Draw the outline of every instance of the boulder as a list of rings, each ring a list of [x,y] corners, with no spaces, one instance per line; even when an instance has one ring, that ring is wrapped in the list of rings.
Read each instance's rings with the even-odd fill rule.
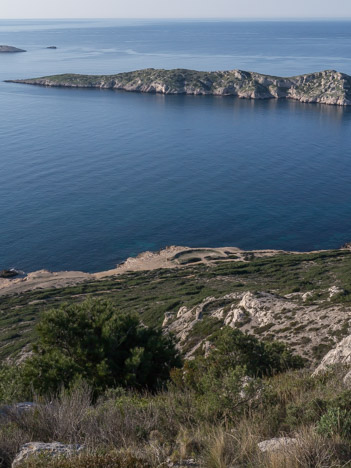
[[[12,468],[19,467],[30,457],[35,457],[40,455],[44,455],[50,457],[59,457],[61,456],[68,457],[76,454],[83,450],[84,446],[82,445],[67,445],[57,442],[48,443],[38,442],[32,442],[25,444],[21,447],[20,451],[14,460],[11,466]]]
[[[269,453],[282,451],[288,448],[297,444],[297,439],[295,438],[283,437],[279,438],[274,438],[260,442],[258,445],[259,450],[263,453]]]
[[[8,269],[10,270],[5,269],[0,271],[0,278],[12,278],[18,276],[19,272],[17,270],[13,269]]]

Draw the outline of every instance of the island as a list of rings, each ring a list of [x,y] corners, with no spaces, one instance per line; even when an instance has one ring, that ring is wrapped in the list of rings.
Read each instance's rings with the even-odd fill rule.
[[[330,70],[290,77],[279,77],[238,70],[205,72],[183,69],[175,69],[171,70],[151,68],[112,75],[92,75],[66,74],[19,80],[6,80],[9,82],[52,87],[87,88],[112,89],[133,92],[166,94],[230,96],[251,99],[289,99],[309,103],[319,103],[343,106],[351,106],[351,76],[334,70]]]
[[[26,52],[26,50],[20,49],[12,46],[4,45],[0,45],[0,53],[13,53]]]

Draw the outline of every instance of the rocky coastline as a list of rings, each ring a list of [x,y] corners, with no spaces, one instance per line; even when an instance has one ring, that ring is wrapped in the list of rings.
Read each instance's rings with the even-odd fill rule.
[[[37,289],[56,288],[61,288],[75,285],[89,281],[103,280],[133,272],[144,272],[162,269],[181,269],[198,265],[214,266],[222,263],[241,262],[249,262],[254,259],[293,254],[300,255],[328,252],[330,251],[319,251],[303,252],[276,250],[267,249],[246,251],[236,247],[196,248],[181,246],[169,246],[157,251],[145,251],[134,257],[130,257],[112,269],[93,273],[78,271],[65,271],[53,272],[44,269],[27,273],[19,271],[20,275],[12,276],[0,275],[0,297],[13,294],[19,294]],[[351,250],[350,243],[336,250]],[[11,270],[2,270],[6,272]]]
[[[16,80],[6,80],[10,82],[50,87],[91,88],[120,90],[132,92],[165,94],[229,96],[248,99],[289,99],[307,103],[317,103],[344,106],[351,106],[351,76],[334,70],[330,70],[290,77],[279,77],[238,70],[205,72],[183,69],[166,70],[150,68],[131,72],[121,73],[114,75],[90,75],[68,74],[49,76],[39,78]]]

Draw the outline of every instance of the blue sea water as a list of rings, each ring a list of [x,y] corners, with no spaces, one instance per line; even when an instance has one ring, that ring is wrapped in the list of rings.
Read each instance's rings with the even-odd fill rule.
[[[149,249],[155,250],[171,244],[195,246],[238,246],[245,249],[270,248],[305,250],[338,247],[351,239],[351,109],[331,106],[281,101],[253,101],[222,97],[144,95],[106,90],[47,89],[6,83],[2,80],[69,72],[82,73],[113,73],[149,67],[175,68],[179,67],[207,70],[238,68],[279,75],[292,75],[327,69],[335,69],[351,74],[351,22],[138,21],[134,20],[36,21],[0,20],[0,43],[25,48],[26,54],[0,54],[0,268],[16,267],[28,271],[44,268],[95,271],[110,268],[127,257]],[[45,49],[53,44],[58,50]]]

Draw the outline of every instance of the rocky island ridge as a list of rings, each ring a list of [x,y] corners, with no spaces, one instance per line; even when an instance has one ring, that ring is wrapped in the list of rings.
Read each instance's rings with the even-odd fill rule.
[[[90,88],[121,90],[132,92],[166,94],[230,96],[249,99],[289,99],[307,103],[319,103],[332,105],[347,106],[351,105],[351,76],[334,70],[330,70],[290,77],[279,77],[238,70],[207,72],[183,69],[175,69],[171,70],[150,68],[141,70],[110,75],[93,75],[67,74],[48,76],[38,78],[15,80],[7,80],[8,82],[19,83],[51,87]]]
[[[17,48],[12,46],[4,45],[0,45],[0,53],[13,53],[26,52],[25,50]]]

